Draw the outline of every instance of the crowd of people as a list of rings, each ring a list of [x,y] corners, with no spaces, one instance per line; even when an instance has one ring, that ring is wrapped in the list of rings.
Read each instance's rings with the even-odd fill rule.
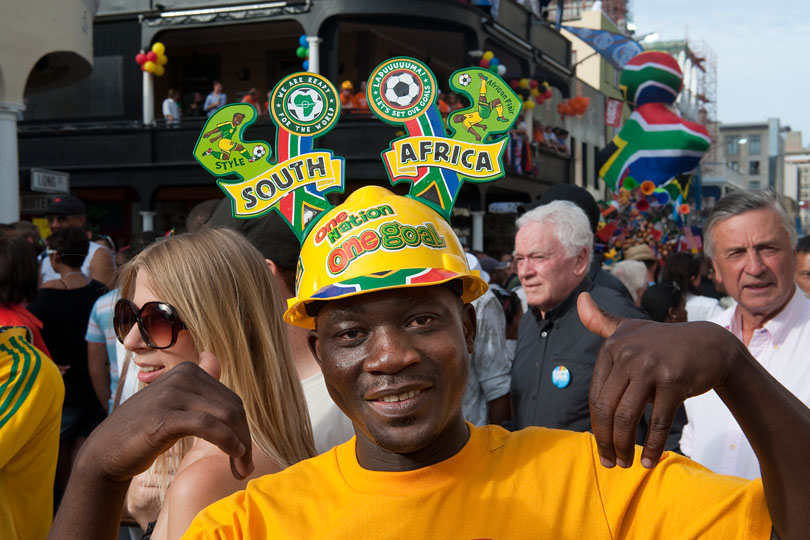
[[[45,242],[24,222],[0,227],[0,461],[6,495],[0,498],[0,537],[10,538],[110,538],[122,530],[149,538],[402,538],[409,537],[542,538],[698,537],[803,538],[810,527],[805,501],[809,500],[810,368],[800,351],[810,337],[809,240],[799,240],[778,199],[767,192],[736,192],[718,202],[704,229],[705,254],[673,253],[664,260],[644,243],[625,249],[625,260],[606,266],[593,249],[601,211],[585,188],[557,184],[524,209],[515,224],[514,250],[487,253],[463,250],[446,222],[426,206],[375,187],[402,219],[431,224],[445,242],[439,248],[413,247],[413,263],[434,270],[429,279],[324,296],[336,278],[307,278],[319,266],[311,239],[301,243],[274,212],[249,221],[232,218],[228,201],[207,201],[190,213],[186,233],[169,237],[145,232],[117,253],[90,238],[83,202],[71,196],[57,197],[46,210],[51,233]],[[390,253],[366,253],[370,280],[393,272]]]

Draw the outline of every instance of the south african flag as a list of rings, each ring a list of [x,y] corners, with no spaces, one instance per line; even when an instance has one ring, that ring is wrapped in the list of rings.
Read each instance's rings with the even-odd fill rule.
[[[637,108],[617,135],[598,155],[599,175],[613,191],[618,189],[621,180],[628,176],[632,177],[639,183],[649,179],[659,187],[679,174],[690,173],[695,169],[703,155],[709,148],[711,140],[707,131],[702,125],[683,120],[661,103],[651,103]]]

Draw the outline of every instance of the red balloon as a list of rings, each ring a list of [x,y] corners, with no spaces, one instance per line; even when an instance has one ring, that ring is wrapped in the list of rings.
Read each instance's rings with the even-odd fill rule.
[[[565,111],[565,104],[561,102],[562,103],[558,103],[557,108],[557,110],[559,114],[564,116],[566,114]]]
[[[510,87],[514,90],[516,90],[519,86],[519,80],[513,79],[509,82]]]
[[[158,57],[156,53],[153,51],[151,51],[146,54],[146,61],[158,62],[157,61]]]
[[[530,80],[529,84],[531,89],[537,88],[539,84],[537,80]]]
[[[482,58],[479,62],[479,66],[486,69],[487,68],[489,67],[490,63],[490,61],[486,59]]]
[[[544,94],[545,99],[551,99],[553,95],[552,92],[551,88],[549,88],[544,92],[543,96]]]
[[[542,94],[538,94],[534,99],[537,104],[541,105],[544,103],[545,99]]]
[[[144,53],[138,53],[135,57],[135,62],[142,66],[147,60],[147,55]]]

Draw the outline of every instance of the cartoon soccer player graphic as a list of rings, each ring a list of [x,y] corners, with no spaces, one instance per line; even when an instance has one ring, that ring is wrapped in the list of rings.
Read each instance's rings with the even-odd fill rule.
[[[488,128],[482,121],[489,118],[494,109],[497,114],[497,120],[501,122],[510,122],[503,114],[503,107],[500,99],[495,99],[489,102],[486,97],[487,90],[486,85],[487,77],[479,73],[479,77],[481,81],[478,103],[478,110],[474,112],[463,114],[457,114],[453,117],[453,121],[457,123],[462,123],[465,128],[469,132],[475,137],[476,141],[481,142],[482,138],[475,129],[475,127],[481,128],[485,132]]]
[[[241,113],[235,113],[231,122],[224,122],[219,124],[213,129],[208,132],[203,134],[203,137],[208,137],[217,134],[208,141],[217,143],[219,151],[215,151],[209,147],[202,155],[204,156],[211,155],[220,160],[226,161],[230,159],[230,154],[234,151],[240,154],[251,162],[257,161],[258,157],[251,155],[249,151],[241,144],[232,140],[238,128],[246,116]]]

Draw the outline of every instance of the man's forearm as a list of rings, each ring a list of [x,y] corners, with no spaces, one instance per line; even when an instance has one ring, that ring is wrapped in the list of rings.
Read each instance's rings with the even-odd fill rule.
[[[88,458],[87,453],[80,452],[72,472],[72,476],[57,513],[49,535],[49,540],[81,540],[91,538],[102,540],[112,540],[117,538],[125,497],[130,482],[114,482],[105,477],[98,468],[96,460]]]
[[[776,530],[782,540],[804,539],[810,529],[810,515],[807,511],[807,505],[810,500],[810,459],[810,410],[766,371],[749,353],[740,351],[740,358],[728,380],[715,390],[735,417],[750,443],[758,458],[769,511]]]

